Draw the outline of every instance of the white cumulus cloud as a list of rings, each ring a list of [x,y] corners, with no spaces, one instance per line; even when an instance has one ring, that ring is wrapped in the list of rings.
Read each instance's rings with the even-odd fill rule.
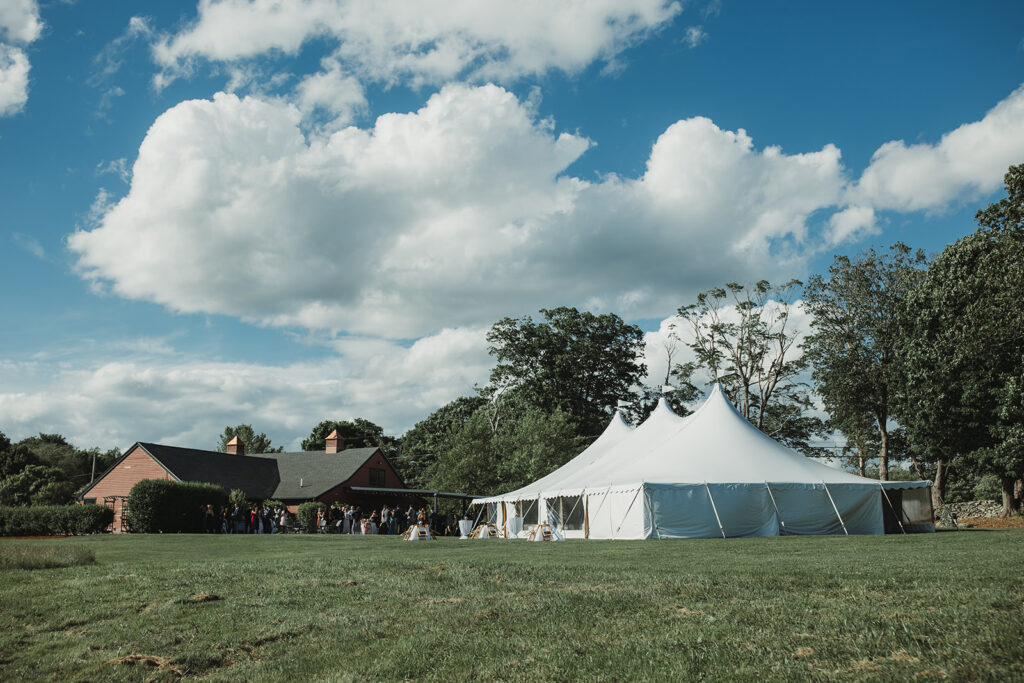
[[[38,6],[35,0],[8,0],[0,4],[0,116],[9,116],[22,111],[28,99],[30,63],[24,47],[38,39],[42,31],[43,25],[40,18]]]
[[[879,147],[851,194],[851,202],[899,211],[939,210],[954,202],[972,200],[982,197],[1000,188],[1003,176],[1009,165],[1019,163],[1024,159],[1024,85],[993,107],[980,121],[964,124],[942,136],[938,143],[908,144],[902,140],[890,141]]]
[[[121,361],[91,361],[78,352],[71,358],[42,359],[21,363],[0,360],[0,428],[14,440],[40,432],[60,432],[76,445],[125,448],[136,441],[152,441],[213,450],[225,426],[247,423],[270,435],[275,444],[298,450],[299,443],[320,420],[362,417],[381,425],[389,434],[400,434],[437,407],[459,396],[471,394],[474,384],[486,381],[491,362],[481,329],[446,330],[406,347],[377,340],[351,340],[339,346],[340,355],[322,360],[279,365],[210,361],[177,353],[163,340],[103,340],[102,349],[118,348]]]
[[[303,136],[299,109],[281,100],[219,94],[212,99],[184,102],[164,113],[150,128],[133,167],[130,193],[115,203],[103,202],[95,228],[74,233],[68,241],[86,278],[109,285],[118,296],[154,301],[176,311],[227,314],[262,324],[340,330],[385,338],[415,338],[444,328],[488,325],[501,317],[565,303],[613,310],[627,317],[658,315],[712,280],[779,276],[800,266],[811,214],[838,201],[843,183],[838,150],[830,145],[814,153],[788,155],[773,146],[758,151],[745,131],[725,131],[703,117],[673,123],[655,142],[644,175],[634,179],[611,176],[589,183],[564,172],[593,143],[578,134],[556,132],[554,121],[538,119],[532,107],[500,87],[451,85],[431,97],[419,112],[381,115],[370,129],[347,127],[325,136]]]
[[[177,34],[164,36],[153,45],[154,58],[163,70],[156,78],[158,88],[191,69],[197,60],[238,61],[276,51],[293,54],[314,37],[335,42],[337,58],[355,69],[361,77],[390,83],[403,78],[414,84],[441,83],[457,78],[504,81],[554,70],[575,73],[596,60],[609,60],[641,38],[672,20],[680,11],[680,4],[663,0],[595,0],[555,3],[531,0],[480,3],[473,0],[400,0],[384,3],[373,0],[305,0],[287,3],[279,0],[199,0],[197,20]]]

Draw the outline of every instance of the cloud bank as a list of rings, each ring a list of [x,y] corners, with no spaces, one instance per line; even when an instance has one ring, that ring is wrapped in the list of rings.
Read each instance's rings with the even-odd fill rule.
[[[744,131],[725,131],[703,117],[673,123],[654,143],[643,176],[586,181],[565,172],[593,143],[579,134],[556,131],[554,121],[539,119],[531,106],[498,86],[449,85],[431,97],[419,112],[381,115],[371,128],[346,127],[330,135],[305,137],[298,108],[281,99],[219,94],[212,99],[184,102],[164,113],[150,129],[134,163],[130,193],[101,214],[96,227],[74,233],[68,242],[84,275],[124,297],[153,301],[179,312],[223,313],[264,325],[348,331],[387,338],[417,338],[447,326],[481,326],[501,316],[568,302],[614,311],[629,317],[657,316],[709,280],[757,272],[779,276],[802,258],[795,247],[807,239],[810,215],[837,202],[844,186],[839,151],[831,145],[813,153],[789,155],[772,146],[759,151]]]
[[[573,75],[596,60],[611,60],[625,49],[671,21],[681,10],[679,3],[662,0],[589,0],[585,2],[552,3],[539,0],[479,3],[472,0],[401,0],[383,3],[372,0],[304,0],[287,4],[276,0],[200,0],[197,20],[176,34],[165,35],[153,45],[154,60],[162,67],[154,82],[160,87],[195,68],[197,61],[236,62],[275,52],[294,54],[308,41],[321,38],[334,44],[333,60],[346,65],[359,79],[394,83],[400,80],[416,85],[444,83],[453,80],[504,82],[556,70]]]

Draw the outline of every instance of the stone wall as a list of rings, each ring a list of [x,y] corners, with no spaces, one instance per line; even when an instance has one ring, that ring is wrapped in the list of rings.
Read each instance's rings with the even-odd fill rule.
[[[972,501],[961,503],[953,503],[943,506],[956,514],[957,518],[984,517],[1000,517],[1002,510],[1001,502],[987,501]]]

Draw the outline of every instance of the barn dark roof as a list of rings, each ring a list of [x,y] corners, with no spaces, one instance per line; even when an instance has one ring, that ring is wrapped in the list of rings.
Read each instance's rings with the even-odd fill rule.
[[[312,499],[343,483],[352,477],[366,461],[379,452],[378,448],[351,448],[332,454],[320,452],[274,453],[251,455],[234,455],[213,451],[177,447],[139,441],[137,446],[141,447],[171,474],[181,481],[198,481],[216,484],[228,490],[241,489],[250,500],[279,499],[283,500]],[[132,446],[122,459],[136,447]]]
[[[280,480],[275,460],[259,456],[230,455],[225,453],[140,442],[139,445],[173,475],[182,481],[199,481],[217,484],[229,491],[236,488],[244,491],[249,499],[255,500],[270,499]]]
[[[279,482],[273,494],[275,499],[302,499],[313,498],[326,492],[347,480],[372,456],[377,452],[378,448],[351,448],[332,454],[313,452],[266,454],[259,457],[272,458],[276,461],[279,474]]]

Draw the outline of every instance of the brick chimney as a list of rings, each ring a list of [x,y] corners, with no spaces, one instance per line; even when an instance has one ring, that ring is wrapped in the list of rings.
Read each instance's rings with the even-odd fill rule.
[[[226,449],[228,454],[235,455],[244,455],[245,449],[244,444],[236,434],[227,444]]]
[[[339,435],[335,428],[326,438],[326,454],[333,454],[344,450],[344,438]]]

